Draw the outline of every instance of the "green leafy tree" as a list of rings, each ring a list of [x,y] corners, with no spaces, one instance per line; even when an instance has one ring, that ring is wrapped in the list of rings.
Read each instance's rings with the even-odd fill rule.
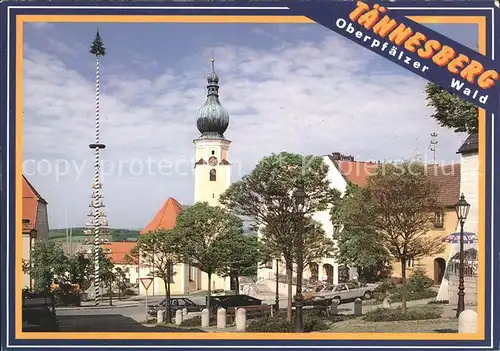
[[[239,181],[232,184],[220,198],[221,203],[237,214],[252,217],[255,222],[255,227],[262,229],[262,241],[271,252],[276,256],[284,261],[287,271],[289,294],[287,319],[291,321],[292,301],[292,290],[293,267],[296,255],[297,216],[295,212],[295,200],[293,196],[294,191],[299,183],[303,184],[306,193],[308,197],[307,205],[304,210],[306,216],[318,211],[327,209],[340,194],[335,190],[330,188],[330,183],[327,177],[328,167],[323,161],[321,157],[311,156],[283,152],[263,158],[257,165],[251,173],[245,176]]]
[[[115,270],[115,274],[118,290],[119,296],[118,294],[118,299],[120,300],[122,295],[125,295],[126,289],[125,278],[126,280],[126,272],[120,267],[116,267]]]
[[[428,83],[425,90],[427,96],[428,106],[434,107],[434,112],[432,116],[441,126],[453,129],[456,132],[462,132],[471,134],[478,132],[478,110],[476,106],[471,103],[464,100],[433,83]]]
[[[81,291],[85,291],[90,287],[91,283],[89,273],[89,269],[91,265],[90,260],[86,257],[84,253],[80,252],[68,257],[68,276],[70,284],[78,284]]]
[[[430,180],[426,173],[425,166],[417,163],[406,163],[397,164],[385,164],[379,167],[376,173],[369,178],[366,186],[352,193],[346,205],[342,223],[349,229],[374,232],[381,236],[381,241],[392,258],[400,262],[401,266],[402,286],[402,310],[406,313],[407,288],[406,267],[409,259],[415,260],[441,252],[443,247],[441,238],[427,234],[433,228],[434,212],[442,210],[442,206],[437,199],[437,188]]]
[[[343,197],[338,199],[337,203],[331,208],[331,219],[334,225],[344,226],[335,239],[337,240],[337,246],[334,255],[337,261],[349,266],[356,266],[361,280],[374,280],[379,273],[390,259],[390,255],[384,244],[384,236],[380,233],[372,229],[368,228],[353,227],[349,225],[349,216],[352,216],[351,211],[359,207],[355,202],[363,198],[357,194],[361,189],[354,185],[349,185],[346,190]]]
[[[211,314],[210,306],[211,286],[211,282],[212,276],[225,267],[227,262],[227,257],[234,256],[227,241],[243,233],[243,224],[241,219],[222,208],[209,206],[207,202],[199,202],[180,213],[177,219],[176,228],[177,234],[177,248],[182,262],[188,263],[206,273],[208,277],[208,291],[207,308]]]
[[[165,310],[166,320],[170,321],[172,317],[170,311],[171,284],[174,273],[174,267],[179,261],[177,246],[178,246],[178,239],[175,230],[158,230],[141,235],[136,245],[132,250],[129,256],[128,260],[132,259],[136,262],[140,262],[141,266],[149,267],[152,270],[151,275],[159,278],[163,280],[165,288],[165,295],[166,301]]]
[[[55,242],[44,240],[40,240],[35,242],[30,254],[29,264],[24,265],[25,272],[29,274],[31,279],[34,281],[34,290],[37,292],[47,293],[51,291],[52,284],[57,284],[66,280],[66,274],[68,267],[68,261],[60,244]]]
[[[240,232],[236,231],[225,236],[224,236],[226,248],[228,253],[225,257],[224,265],[215,271],[220,276],[225,277],[229,277],[234,284],[236,294],[239,294],[239,277],[247,277],[256,276],[258,265],[264,262],[269,255],[265,246],[254,236],[247,236]]]

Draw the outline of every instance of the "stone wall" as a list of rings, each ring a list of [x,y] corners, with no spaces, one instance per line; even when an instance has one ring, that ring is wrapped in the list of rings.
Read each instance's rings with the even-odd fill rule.
[[[465,277],[464,279],[465,291],[464,289],[465,294],[464,299],[465,297],[465,306],[472,305],[477,305],[477,293],[478,277]],[[457,304],[458,300],[458,288],[459,280],[458,276],[451,276],[449,279],[448,292],[449,290],[449,300],[450,304]]]

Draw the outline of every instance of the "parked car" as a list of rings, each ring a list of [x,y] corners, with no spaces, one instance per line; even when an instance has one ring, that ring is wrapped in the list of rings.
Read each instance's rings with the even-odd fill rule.
[[[357,284],[353,283],[340,283],[338,284],[327,288],[315,294],[315,299],[323,299],[335,301],[339,304],[343,302],[352,301],[358,298],[367,300],[372,298],[372,293],[376,286],[369,284],[365,286],[361,286]]]
[[[186,308],[188,312],[200,312],[206,306],[196,304],[195,302],[188,298],[170,297],[170,312],[174,315],[177,310]],[[166,304],[166,298],[164,300],[156,304],[152,304],[148,306],[148,314],[152,316],[156,316],[159,310],[165,310]]]

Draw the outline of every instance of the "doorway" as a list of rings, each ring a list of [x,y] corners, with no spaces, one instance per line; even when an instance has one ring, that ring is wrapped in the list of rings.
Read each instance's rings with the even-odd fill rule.
[[[445,260],[442,258],[436,258],[434,261],[434,284],[437,285],[441,284],[445,272],[446,264]]]

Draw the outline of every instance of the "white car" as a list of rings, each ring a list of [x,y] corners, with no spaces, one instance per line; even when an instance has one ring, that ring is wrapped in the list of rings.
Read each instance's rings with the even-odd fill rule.
[[[372,292],[378,286],[375,284],[369,284],[365,286],[360,286],[354,283],[340,283],[336,285],[331,287],[330,287],[315,294],[315,299],[323,299],[335,301],[338,305],[343,302],[352,301],[358,298],[367,300],[372,298]]]

